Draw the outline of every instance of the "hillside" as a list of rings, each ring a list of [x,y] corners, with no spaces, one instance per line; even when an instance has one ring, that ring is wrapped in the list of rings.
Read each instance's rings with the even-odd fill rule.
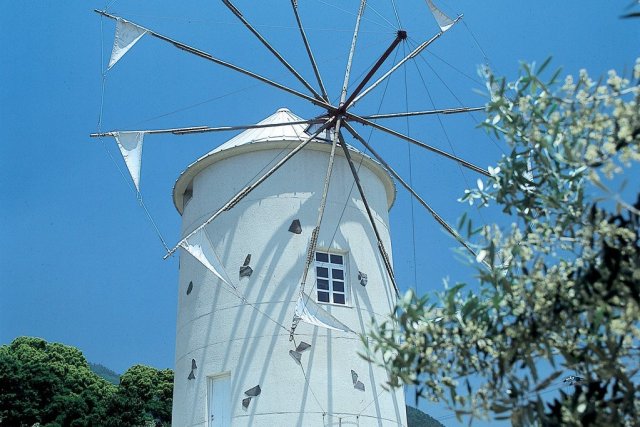
[[[118,385],[120,381],[120,375],[108,368],[103,365],[89,362],[89,366],[92,372],[93,372],[100,377],[106,380],[115,385]]]
[[[406,405],[407,413],[407,423],[408,427],[444,427],[444,425],[427,414],[416,408]]]

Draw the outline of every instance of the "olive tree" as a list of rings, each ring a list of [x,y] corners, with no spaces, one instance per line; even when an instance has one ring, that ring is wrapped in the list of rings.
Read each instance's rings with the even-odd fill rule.
[[[490,171],[491,177],[465,192],[460,201],[484,207],[495,203],[505,212],[505,222],[476,228],[463,216],[459,227],[477,247],[477,258],[471,262],[478,282],[454,284],[432,294],[419,296],[410,291],[398,302],[395,315],[364,339],[368,355],[381,354],[379,361],[391,372],[389,386],[413,385],[417,398],[443,402],[459,416],[504,418],[518,425],[633,425],[640,417],[640,246],[640,175],[637,168],[640,157],[640,58],[628,80],[613,71],[596,82],[584,71],[560,81],[560,71],[547,76],[548,59],[538,68],[524,64],[518,80],[509,83],[486,71],[488,98],[484,128],[507,143],[510,149]]]

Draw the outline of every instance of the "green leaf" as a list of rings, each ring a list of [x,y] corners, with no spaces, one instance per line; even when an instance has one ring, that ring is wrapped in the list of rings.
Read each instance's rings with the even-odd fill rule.
[[[552,58],[550,55],[542,64],[538,69],[538,75],[540,75],[546,68],[549,64],[551,62]]]
[[[498,403],[493,403],[491,406],[491,411],[498,414],[503,413],[510,410],[511,408]]]
[[[562,71],[562,68],[558,68],[551,77],[547,83],[550,86],[555,84],[557,80],[558,77]]]
[[[536,386],[534,390],[536,392],[545,389],[563,373],[563,371],[554,371],[550,376]]]

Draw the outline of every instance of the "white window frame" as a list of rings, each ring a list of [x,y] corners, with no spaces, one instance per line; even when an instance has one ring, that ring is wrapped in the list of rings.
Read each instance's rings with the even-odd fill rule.
[[[342,253],[334,252],[324,249],[317,249],[314,255],[314,271],[316,278],[315,297],[317,302],[321,304],[335,305],[343,307],[350,306],[349,284],[347,280],[348,275],[347,268],[348,264],[347,259],[347,253]],[[336,294],[344,296],[344,303],[334,302]],[[329,301],[320,301],[320,293],[329,295]],[[319,275],[319,268],[323,268],[327,269],[327,276]],[[318,260],[318,254],[327,255],[327,261],[322,261]],[[336,270],[341,271],[342,278],[334,276]],[[341,257],[343,263],[336,262],[331,258]],[[343,290],[341,291],[334,287],[342,282]],[[326,281],[326,284],[321,284],[320,280]]]

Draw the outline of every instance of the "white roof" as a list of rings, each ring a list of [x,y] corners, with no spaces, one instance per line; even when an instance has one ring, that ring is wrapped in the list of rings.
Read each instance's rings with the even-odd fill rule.
[[[174,203],[178,211],[182,214],[184,193],[195,176],[203,169],[219,160],[235,155],[255,150],[275,148],[291,148],[291,142],[303,142],[312,136],[305,131],[310,127],[307,123],[290,124],[306,120],[284,108],[280,108],[275,113],[261,121],[257,124],[282,124],[281,126],[247,129],[198,159],[187,167],[181,174],[175,184],[173,193]],[[395,186],[390,176],[375,160],[348,145],[349,150],[362,157],[366,165],[378,175],[383,181],[387,190],[387,196],[390,208],[395,198]],[[314,139],[308,148],[316,150],[329,151],[332,145],[326,140],[321,137]]]
[[[295,124],[291,125],[286,123],[303,121],[304,119],[296,115],[286,108],[280,108],[273,114],[258,123],[259,125],[266,124],[273,124],[282,123],[282,126],[248,129],[226,142],[206,155],[209,155],[235,147],[243,145],[261,142],[278,141],[302,141],[308,139],[311,135],[305,132],[309,125],[307,124]]]

